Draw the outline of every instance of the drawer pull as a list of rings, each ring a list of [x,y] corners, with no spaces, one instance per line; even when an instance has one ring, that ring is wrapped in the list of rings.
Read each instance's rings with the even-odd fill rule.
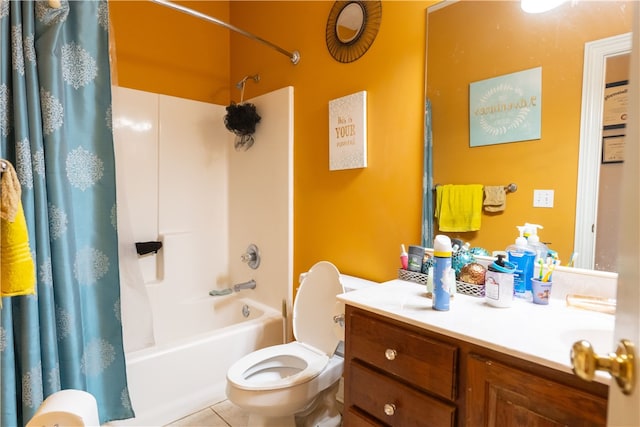
[[[386,359],[390,360],[394,360],[395,359],[397,355],[397,351],[394,349],[386,349],[385,354]]]
[[[384,413],[388,416],[393,416],[395,413],[396,407],[394,404],[388,403],[384,405]]]

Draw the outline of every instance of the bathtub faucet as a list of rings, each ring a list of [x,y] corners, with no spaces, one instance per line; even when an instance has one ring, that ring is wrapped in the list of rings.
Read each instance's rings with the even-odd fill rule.
[[[256,287],[256,281],[253,279],[249,280],[249,281],[237,284],[232,287],[235,292],[239,292],[240,290],[247,289],[255,289]]]

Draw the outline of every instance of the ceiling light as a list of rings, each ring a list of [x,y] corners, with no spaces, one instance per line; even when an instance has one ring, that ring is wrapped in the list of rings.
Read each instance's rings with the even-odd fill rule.
[[[528,13],[540,13],[548,11],[560,5],[567,0],[521,0],[521,6],[522,10]]]

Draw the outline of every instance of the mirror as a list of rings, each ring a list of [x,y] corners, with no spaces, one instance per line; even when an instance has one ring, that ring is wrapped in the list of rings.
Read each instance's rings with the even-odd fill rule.
[[[348,43],[357,38],[364,27],[364,11],[359,3],[350,3],[341,10],[338,16],[336,24],[336,35],[339,41],[343,43]]]
[[[326,42],[329,52],[337,61],[345,63],[354,61],[364,55],[374,41],[381,21],[382,7],[380,0],[350,0],[348,1],[336,1],[333,6],[328,16],[326,30]]]
[[[617,245],[619,232],[616,209],[611,209],[612,206],[619,206],[621,202],[619,192],[622,169],[622,163],[606,160],[604,142],[617,143],[624,140],[626,119],[622,116],[627,110],[616,112],[620,107],[624,107],[628,98],[624,95],[629,77],[631,42],[631,33],[623,34],[589,42],[585,45],[585,57],[582,101],[581,132],[576,211],[575,250],[583,256],[576,261],[576,267],[609,271],[615,270],[617,262]],[[605,110],[605,99],[610,99],[610,105]]]
[[[558,252],[564,266],[574,250],[581,127],[581,116],[585,43],[631,32],[633,7],[629,1],[567,2],[552,11],[539,14],[529,14],[520,9],[520,2],[462,1],[440,3],[428,9],[427,22],[427,46],[426,91],[432,106],[434,184],[465,184],[506,185],[512,182],[518,185],[518,192],[507,195],[506,209],[499,213],[483,213],[480,231],[447,235],[489,250],[503,250],[513,242],[518,233],[516,227],[526,222],[541,224],[540,239]],[[475,147],[469,147],[469,88],[471,83],[530,69],[541,67],[541,135],[539,139]],[[552,208],[534,207],[534,190],[553,190],[553,204]]]

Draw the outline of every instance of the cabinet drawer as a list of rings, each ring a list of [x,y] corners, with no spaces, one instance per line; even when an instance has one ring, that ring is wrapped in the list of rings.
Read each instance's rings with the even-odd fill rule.
[[[345,411],[343,418],[343,425],[346,427],[382,427],[386,425],[365,415],[352,407]]]
[[[456,394],[457,374],[456,370],[458,351],[457,347],[424,337],[410,331],[373,318],[356,313],[352,313],[349,317],[349,334],[348,339],[349,357],[359,359],[394,375],[418,387],[443,397],[449,400],[455,400]]]
[[[456,408],[429,396],[367,368],[356,362],[352,362],[348,381],[349,385],[348,392],[351,398],[350,404],[357,407],[388,425],[395,426],[415,426],[420,425],[437,427],[454,425]]]

